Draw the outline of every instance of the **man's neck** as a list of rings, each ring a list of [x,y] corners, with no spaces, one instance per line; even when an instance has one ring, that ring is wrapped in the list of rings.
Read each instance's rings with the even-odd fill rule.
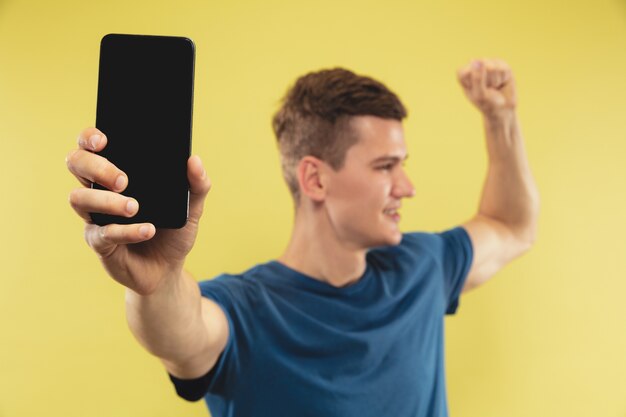
[[[356,283],[362,276],[366,269],[366,262],[365,257],[367,250],[351,248],[344,243],[338,240],[336,235],[331,229],[325,219],[304,219],[296,214],[294,229],[289,244],[282,256],[278,258],[279,262],[294,270],[335,287],[344,287]]]

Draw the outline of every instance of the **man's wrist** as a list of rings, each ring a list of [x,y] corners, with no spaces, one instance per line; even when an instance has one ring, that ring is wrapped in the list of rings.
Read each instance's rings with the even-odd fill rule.
[[[510,109],[502,109],[497,111],[487,112],[483,112],[483,119],[486,124],[490,126],[496,127],[501,126],[511,125],[512,123],[517,121],[517,115],[515,107]]]
[[[182,267],[169,270],[162,273],[159,279],[155,280],[150,288],[143,288],[139,291],[133,288],[127,288],[137,296],[144,298],[154,298],[158,297],[162,294],[171,294],[177,290],[185,279],[185,275]]]
[[[155,291],[161,293],[169,293],[177,290],[186,279],[186,275],[182,266],[168,270],[164,273]]]

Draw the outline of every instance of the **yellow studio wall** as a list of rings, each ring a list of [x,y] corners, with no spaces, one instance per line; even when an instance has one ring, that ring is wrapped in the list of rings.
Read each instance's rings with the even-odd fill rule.
[[[82,238],[82,223],[66,202],[71,189],[79,185],[65,169],[64,159],[81,129],[94,124],[100,37],[110,32],[189,36],[197,46],[193,152],[201,156],[214,183],[207,204],[199,238],[186,266],[200,280],[224,271],[236,272],[278,256],[287,242],[292,220],[291,203],[282,179],[269,121],[281,96],[298,75],[324,67],[343,66],[380,79],[400,95],[411,113],[405,125],[410,157],[407,168],[417,187],[417,196],[403,205],[403,230],[440,230],[462,223],[476,212],[486,170],[486,151],[479,113],[469,105],[455,79],[455,70],[475,57],[500,56],[513,66],[519,90],[519,112],[530,162],[543,198],[539,238],[534,250],[505,268],[490,283],[464,296],[457,316],[446,319],[448,396],[452,417],[626,417],[626,103],[626,3],[622,0],[579,2],[530,0],[525,2],[473,1],[328,1],[304,2],[273,0],[221,1],[0,1],[0,156],[1,160],[0,299],[0,416],[100,417],[206,416],[205,405],[178,400],[161,364],[144,352],[126,328],[122,288],[108,278]]]

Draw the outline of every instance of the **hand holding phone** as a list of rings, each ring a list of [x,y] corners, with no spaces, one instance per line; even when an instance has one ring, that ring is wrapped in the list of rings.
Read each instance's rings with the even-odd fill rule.
[[[182,270],[185,258],[194,245],[198,230],[199,221],[203,211],[204,201],[211,187],[211,183],[199,158],[195,156],[189,158],[187,165],[187,176],[190,186],[189,221],[182,229],[157,229],[150,223],[116,224],[101,226],[92,223],[90,212],[98,212],[113,216],[131,218],[135,213],[129,209],[134,199],[118,192],[125,188],[126,174],[116,166],[99,155],[107,147],[108,139],[104,133],[95,128],[88,128],[79,134],[79,148],[70,152],[66,159],[68,169],[84,186],[73,190],[69,196],[70,205],[85,222],[85,239],[89,245],[98,255],[107,272],[118,282],[140,294],[149,294]],[[94,182],[102,184],[107,190],[94,189],[89,186]],[[120,179],[121,188],[116,185]],[[91,146],[94,139],[96,146]]]

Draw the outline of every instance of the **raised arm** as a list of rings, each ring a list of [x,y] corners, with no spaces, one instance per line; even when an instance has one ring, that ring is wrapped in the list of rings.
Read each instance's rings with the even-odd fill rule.
[[[469,232],[474,249],[474,260],[463,290],[466,291],[484,283],[509,262],[529,250],[536,238],[539,209],[539,193],[531,173],[516,111],[517,102],[515,82],[511,70],[507,64],[499,60],[478,60],[458,71],[458,78],[468,99],[478,108],[483,117],[487,146],[489,166],[477,214],[462,226]]]
[[[224,348],[228,335],[227,321],[221,309],[214,303],[201,297],[197,283],[183,270],[184,262],[195,241],[205,199],[211,184],[198,157],[191,157],[188,162],[188,177],[190,185],[189,216],[186,226],[181,229],[156,229],[150,223],[123,225],[113,224],[101,227],[92,223],[89,213],[96,212],[131,217],[139,210],[138,201],[120,194],[129,182],[126,174],[104,158],[95,154],[107,145],[106,135],[94,128],[88,128],[79,135],[79,148],[69,153],[66,159],[68,169],[84,185],[70,192],[70,204],[85,223],[85,238],[110,276],[127,288],[126,305],[130,329],[144,347],[162,360],[169,372],[180,378],[191,378],[200,376],[210,370]],[[92,181],[100,184],[108,190],[90,189]]]

